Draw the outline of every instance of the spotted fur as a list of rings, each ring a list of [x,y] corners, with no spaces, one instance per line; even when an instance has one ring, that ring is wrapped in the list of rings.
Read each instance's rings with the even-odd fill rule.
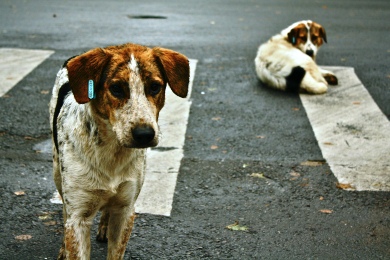
[[[325,29],[320,24],[307,20],[297,22],[291,25],[260,46],[254,61],[257,75],[262,82],[271,87],[282,90],[296,90],[306,92],[313,94],[321,94],[327,92],[328,84],[333,85],[337,85],[337,78],[332,72],[319,68],[315,61],[317,53],[321,45],[327,41]]]
[[[134,219],[134,205],[144,181],[145,159],[146,148],[156,146],[159,140],[158,114],[164,105],[166,84],[181,98],[187,95],[189,79],[189,60],[183,55],[174,51],[157,47],[153,49],[133,44],[125,45],[94,49],[68,60],[57,74],[50,104],[50,116],[53,144],[53,173],[56,186],[63,200],[64,240],[58,259],[90,259],[90,229],[94,218],[98,211],[103,211],[97,237],[99,241],[108,241],[108,259],[122,259],[132,230]],[[88,80],[94,80],[96,99],[90,100],[88,96]]]

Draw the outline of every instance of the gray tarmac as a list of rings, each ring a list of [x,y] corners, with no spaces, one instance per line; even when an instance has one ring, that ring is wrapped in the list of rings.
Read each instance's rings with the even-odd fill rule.
[[[198,61],[191,98],[192,102],[182,161],[175,192],[171,217],[139,214],[124,259],[390,259],[390,192],[348,191],[337,188],[337,181],[323,157],[298,94],[280,92],[266,88],[256,78],[253,60],[259,45],[288,25],[301,19],[311,19],[325,26],[328,42],[320,50],[317,60],[320,65],[352,67],[383,113],[390,118],[389,85],[390,2],[386,0],[362,1],[225,1],[102,1],[17,1],[0,1],[0,47],[55,50],[54,54],[35,69],[0,100],[0,259],[56,259],[62,237],[62,219],[61,206],[49,202],[55,189],[51,177],[51,156],[33,150],[35,145],[50,138],[48,104],[56,73],[66,59],[94,47],[133,42],[150,46],[158,45],[176,50]],[[105,259],[106,245],[93,242],[92,259]],[[225,227],[235,223],[247,227],[247,231],[232,231]],[[25,196],[16,196],[15,191],[25,191]]]

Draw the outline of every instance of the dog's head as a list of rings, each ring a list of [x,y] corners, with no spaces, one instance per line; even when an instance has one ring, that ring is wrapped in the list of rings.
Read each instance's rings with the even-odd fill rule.
[[[314,59],[315,59],[317,53],[319,49],[323,42],[327,42],[325,29],[319,24],[309,20],[304,21],[300,21],[293,24],[281,32],[288,42],[289,42],[295,47],[299,49]]]
[[[131,148],[142,148],[156,146],[159,140],[158,115],[164,105],[165,97],[165,90],[167,83],[177,96],[185,98],[188,92],[189,76],[189,63],[187,58],[182,54],[166,49],[157,47],[152,49],[144,46],[129,44],[94,49],[69,60],[66,65],[68,72],[69,84],[75,99],[80,104],[89,103],[93,114],[97,117],[113,131],[120,145]]]

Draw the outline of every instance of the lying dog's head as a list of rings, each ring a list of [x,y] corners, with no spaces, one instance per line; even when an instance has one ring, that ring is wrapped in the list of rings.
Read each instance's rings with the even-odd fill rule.
[[[159,131],[157,123],[160,110],[164,107],[166,85],[168,84],[174,93],[181,97],[186,97],[188,91],[189,77],[189,63],[187,58],[183,55],[174,51],[157,47],[153,49],[138,45],[128,44],[94,49],[71,59],[65,64],[68,71],[69,85],[76,101],[80,104],[89,103],[93,114],[101,120],[101,124],[106,124],[108,128],[114,132],[120,145],[131,148],[140,148],[156,146],[159,140]]]
[[[289,27],[282,31],[283,36],[295,47],[299,49],[314,59],[315,59],[317,53],[319,48],[323,43],[323,42],[327,42],[325,29],[319,24],[309,20],[304,21],[300,21],[293,24],[289,26]]]

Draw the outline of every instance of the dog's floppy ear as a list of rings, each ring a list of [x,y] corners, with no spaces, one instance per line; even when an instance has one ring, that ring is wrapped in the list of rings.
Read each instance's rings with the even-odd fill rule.
[[[321,36],[326,44],[327,42],[326,33],[324,28],[321,26],[320,25],[319,32],[320,38]]]
[[[88,93],[89,88],[88,88],[90,80],[93,80],[94,91],[96,94],[96,87],[98,86],[104,68],[111,56],[105,52],[104,49],[96,48],[85,53],[81,55],[75,57],[69,60],[66,65],[68,71],[69,85],[75,98],[78,103],[83,104],[89,102],[90,100]]]
[[[287,34],[288,40],[292,45],[297,45],[299,36],[301,35],[299,35],[301,28],[301,26],[299,25],[291,29],[289,33]]]
[[[307,30],[305,24],[301,23],[300,23],[293,28],[292,28],[288,34],[287,33],[288,41],[293,45],[297,45],[302,42],[301,38],[307,35]]]
[[[183,98],[187,96],[188,90],[190,71],[188,58],[183,55],[177,52],[171,50],[158,47],[154,47],[153,51],[159,61],[160,61],[166,76],[169,85],[173,92],[178,96]]]
[[[323,28],[320,24],[313,22],[312,27],[313,32],[314,30],[314,34],[323,39],[326,44],[327,42],[326,33],[324,27]]]

